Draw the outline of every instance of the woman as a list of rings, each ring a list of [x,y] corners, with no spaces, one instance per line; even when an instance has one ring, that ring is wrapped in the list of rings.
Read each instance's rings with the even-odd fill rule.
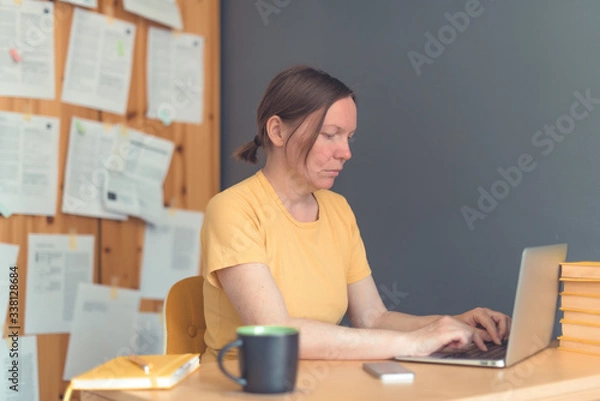
[[[235,153],[238,159],[257,163],[256,151],[262,147],[266,155],[265,167],[251,177],[216,195],[207,206],[202,232],[202,273],[205,279],[204,288],[207,351],[202,360],[213,360],[220,349],[235,337],[235,330],[239,325],[273,324],[299,327],[300,332],[300,357],[306,359],[381,359],[401,355],[427,355],[446,346],[463,347],[473,342],[485,350],[484,340],[499,343],[508,336],[510,320],[506,315],[481,307],[457,316],[415,316],[387,310],[379,295],[366,257],[365,250],[353,212],[343,197],[329,190],[351,155],[349,144],[356,129],[357,112],[354,93],[340,81],[323,72],[300,65],[281,72],[270,83],[257,110],[258,135]],[[337,325],[347,311],[353,328]]]

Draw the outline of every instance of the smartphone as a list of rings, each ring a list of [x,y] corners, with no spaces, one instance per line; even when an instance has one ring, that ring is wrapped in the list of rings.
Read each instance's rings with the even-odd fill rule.
[[[415,374],[404,366],[397,362],[390,361],[386,362],[379,362],[363,363],[363,369],[372,375],[378,378],[385,383],[410,383],[414,381]]]

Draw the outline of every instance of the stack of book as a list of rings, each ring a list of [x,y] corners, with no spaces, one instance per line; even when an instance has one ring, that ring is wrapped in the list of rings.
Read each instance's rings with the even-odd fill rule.
[[[562,291],[560,295],[560,309],[563,313],[563,317],[560,321],[563,334],[559,338],[559,349],[590,354],[600,355],[600,262],[566,262],[561,265],[561,273]]]

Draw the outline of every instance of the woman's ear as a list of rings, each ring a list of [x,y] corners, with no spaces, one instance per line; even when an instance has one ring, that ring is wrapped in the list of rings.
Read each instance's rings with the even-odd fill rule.
[[[284,146],[285,140],[285,127],[283,122],[281,118],[277,115],[273,115],[267,120],[266,127],[267,133],[272,144],[276,147],[280,147]]]

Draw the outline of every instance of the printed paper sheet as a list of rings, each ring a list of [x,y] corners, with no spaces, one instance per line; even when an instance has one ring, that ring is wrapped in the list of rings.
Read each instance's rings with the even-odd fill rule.
[[[200,232],[204,215],[200,212],[188,211],[176,209],[168,211],[165,225],[156,227],[146,226],[142,264],[140,289],[144,298],[164,299],[171,286],[181,279],[199,274],[200,254]]]
[[[25,316],[25,326],[27,334],[69,333],[73,316],[76,296],[79,283],[92,283],[93,279],[94,249],[94,236],[88,235],[30,234],[28,242],[28,261],[26,298],[27,312]]]
[[[54,20],[54,4],[50,2],[37,2],[31,1],[19,2],[12,0],[0,0],[0,96],[6,96],[45,99],[55,99]]]
[[[0,112],[0,209],[5,217],[15,214],[42,215],[52,216],[56,215],[57,201],[58,177],[59,131],[59,119],[55,117],[35,116],[9,112]]]
[[[199,124],[203,123],[204,79],[204,47],[205,39],[201,36],[183,33],[175,35],[168,30],[150,27],[148,31],[147,78],[148,108],[147,114],[149,118],[159,119],[166,125],[176,122]]]
[[[62,96],[62,101],[78,105],[124,115],[126,111],[131,78],[136,28],[134,24],[76,7],[74,14],[69,42]]]
[[[139,310],[140,298],[139,291],[100,285],[80,283],[77,294],[73,319],[63,379],[68,380],[95,367],[115,357],[132,353],[133,349],[130,344],[134,332],[133,323]]]

